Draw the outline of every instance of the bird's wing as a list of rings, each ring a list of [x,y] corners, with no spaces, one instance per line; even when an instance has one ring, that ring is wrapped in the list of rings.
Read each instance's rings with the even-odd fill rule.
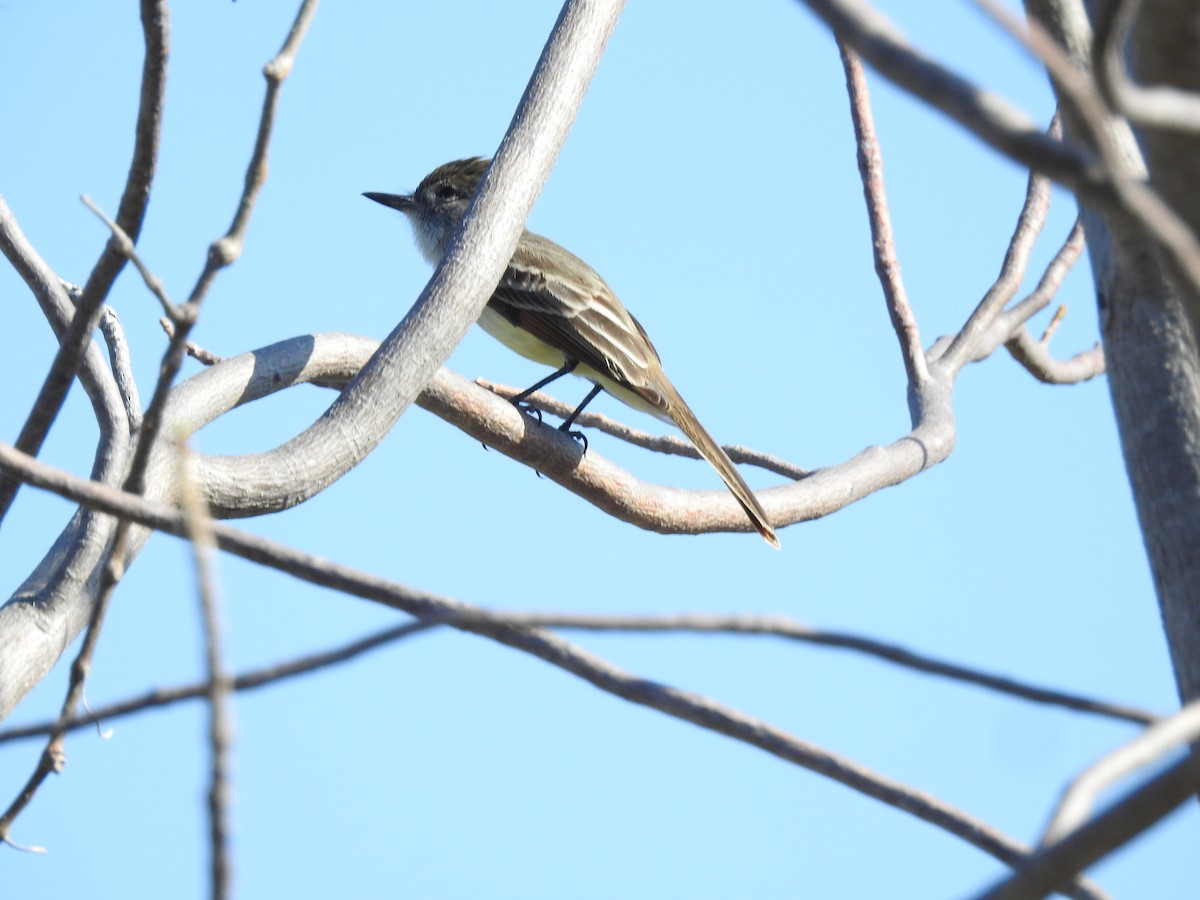
[[[489,303],[492,309],[514,325],[527,331],[542,341],[642,397],[653,406],[662,408],[667,400],[654,386],[655,374],[661,372],[659,357],[642,327],[624,307],[602,278],[589,267],[546,239],[535,242],[529,241],[536,235],[528,235],[506,270]],[[544,252],[554,252],[571,257],[573,278],[567,279],[546,273]]]

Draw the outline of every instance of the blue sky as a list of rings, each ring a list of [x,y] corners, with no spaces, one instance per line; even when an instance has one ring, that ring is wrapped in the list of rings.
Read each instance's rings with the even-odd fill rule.
[[[959,444],[947,463],[825,519],[783,529],[779,554],[752,536],[661,537],[621,523],[415,408],[361,466],[305,506],[241,526],[380,575],[492,608],[645,613],[693,611],[782,613],[822,628],[853,631],[1016,677],[1167,712],[1177,700],[1104,382],[1046,388],[1001,354],[964,372],[955,395]],[[960,897],[991,883],[1003,867],[958,839],[754,749],[615,699],[537,661],[474,637],[438,632],[400,643],[330,672],[237,698],[235,878],[240,896],[603,897],[715,896]],[[903,369],[875,278],[840,67],[831,38],[800,5],[630,4],[529,224],[596,266],[650,333],[673,380],[713,434],[817,468],[902,436],[908,428]],[[312,331],[388,334],[430,276],[401,218],[361,198],[362,190],[404,191],[444,160],[495,151],[559,8],[555,2],[326,5],[319,10],[281,101],[268,181],[249,229],[244,258],[217,278],[195,338],[225,356]],[[847,653],[755,638],[574,635],[570,639],[640,675],[709,695],[969,811],[1024,842],[1035,840],[1063,784],[1082,767],[1134,735],[1129,726],[995,696]],[[106,237],[79,194],[114,212],[128,167],[142,54],[136,4],[0,6],[0,66],[6,74],[0,189],[31,241],[63,278],[82,283]],[[126,896],[205,896],[205,709],[195,703],[116,722],[110,741],[82,731],[68,742],[69,764],[18,821],[13,839],[50,848],[46,857],[4,853],[5,894],[40,899],[99,891]],[[176,5],[161,163],[139,250],[178,300],[191,289],[209,242],[229,226],[264,94],[260,69],[284,40],[293,8],[246,1]],[[876,78],[871,80],[900,258],[925,344],[958,328],[995,276],[1023,195],[1025,175]],[[203,657],[186,547],[157,535],[120,587],[87,692],[93,705],[199,677]],[[233,667],[238,671],[345,641],[397,621],[394,613],[222,557],[219,563]],[[1053,105],[1042,73],[965,4],[944,4],[935,16],[896,1],[882,5],[920,46],[1047,122]],[[2,271],[0,438],[14,439],[53,352],[52,336],[17,277]],[[1183,897],[1198,821],[1192,804],[1092,873],[1115,896]],[[302,429],[331,401],[329,392],[302,387],[230,415],[194,439],[201,452],[265,450]],[[26,488],[0,532],[0,588],[6,597],[25,577],[71,513],[67,503]],[[154,300],[128,270],[110,297],[127,328],[139,382],[149,391],[164,344]],[[474,330],[449,361],[457,372],[525,386],[543,373]],[[709,489],[718,483],[704,464],[656,457],[595,434],[590,445],[648,479]],[[86,474],[96,430],[81,393],[74,390],[42,457]],[[1089,275],[1082,265],[1060,295],[1070,308],[1054,344],[1065,356],[1098,337]],[[12,797],[36,761],[36,744],[0,745],[0,796]],[[14,713],[13,722],[41,720],[59,706],[66,673],[62,665]],[[1071,228],[1073,202],[1058,193],[1029,284]],[[595,408],[651,430],[656,423],[602,397]],[[749,471],[755,487],[778,480]]]

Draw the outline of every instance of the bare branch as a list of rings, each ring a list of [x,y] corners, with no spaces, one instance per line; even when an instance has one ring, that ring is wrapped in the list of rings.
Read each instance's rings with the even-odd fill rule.
[[[263,72],[267,85],[255,144],[245,178],[244,187],[232,224],[226,234],[210,245],[205,265],[188,299],[190,306],[202,302],[218,271],[239,259],[244,245],[245,232],[260,190],[266,180],[268,168],[268,152],[281,86],[291,71],[298,51],[317,8],[318,0],[303,0],[290,31],[279,53],[264,66]]]
[[[751,527],[736,502],[724,490],[685,490],[642,481],[594,451],[582,455],[577,442],[515,410],[511,404],[448,371],[440,369],[419,400],[420,405],[484,443],[533,468],[612,515],[643,528],[669,533],[744,532]],[[309,335],[224,361],[180,385],[172,403],[180,416],[200,427],[226,410],[304,380],[332,381],[352,374],[375,345],[366,339],[347,335]],[[886,448],[871,448],[840,465],[814,472],[801,481],[758,492],[775,522],[793,522],[827,514],[888,485],[903,481],[945,457],[952,445],[948,389],[927,385],[926,417],[915,431]],[[290,492],[298,483],[290,470],[307,467],[322,487],[339,477],[346,462],[339,458],[302,458],[302,446],[292,441],[269,453],[226,458],[201,457],[207,502],[217,519],[281,510],[304,500],[315,490],[310,483],[299,497]]]
[[[857,158],[868,213],[876,272],[882,287],[890,318],[900,346],[910,390],[930,378],[915,316],[910,305],[901,275],[887,203],[881,152],[875,130],[866,78],[859,57],[840,40],[838,44],[844,69],[857,147]]]
[[[999,318],[1004,325],[1013,325],[1026,322],[1031,317],[1047,307],[1056,295],[1067,274],[1077,261],[1085,246],[1085,236],[1082,222],[1077,218],[1068,236],[1048,265],[1034,290],[1026,297],[1003,313]],[[1044,337],[1043,342],[1049,339]]]
[[[1016,361],[1041,382],[1049,384],[1075,384],[1095,378],[1105,372],[1105,357],[1099,341],[1092,347],[1065,359],[1056,358],[1049,351],[1046,343],[1033,339],[1025,326],[1021,326],[1017,333],[1005,343],[1005,347]]]
[[[660,453],[694,459],[703,458],[690,441],[671,435],[657,435],[642,431],[598,413],[584,412],[575,419],[576,424],[598,430],[632,445]],[[781,458],[740,445],[721,445],[734,463],[752,465],[795,480],[808,476],[809,471]],[[539,390],[523,398],[529,405],[564,419],[574,411],[573,407]],[[475,378],[474,383],[508,400],[525,392],[520,389],[500,384],[481,378]]]
[[[94,596],[90,582],[111,539],[114,523],[107,517],[83,510],[77,513],[31,575],[0,610],[0,715],[5,714],[22,694],[41,679],[88,620]],[[78,374],[91,402],[101,432],[92,468],[93,478],[107,484],[121,483],[128,461],[131,434],[123,399],[98,347],[88,340]],[[0,200],[0,246],[26,280],[56,333],[63,335],[76,312],[65,285],[26,241],[7,206]],[[0,486],[0,508],[11,502],[16,493],[16,483],[6,478]],[[52,747],[43,757],[43,775],[59,763]],[[31,419],[21,431],[27,438],[37,427]]]
[[[831,27],[838,41],[851,47],[884,76],[958,122],[964,128],[1001,153],[1028,168],[1043,172],[1091,201],[1112,203],[1112,194],[1102,170],[1081,148],[1050,139],[1022,112],[1001,97],[981,89],[915,50],[888,19],[863,0],[800,0]]]
[[[160,137],[167,62],[169,20],[166,0],[141,0],[141,14],[146,52],[144,60],[134,153],[116,221],[135,242],[143,221],[157,159]],[[17,448],[34,456],[38,453],[57,415],[98,323],[101,308],[124,263],[124,258],[111,238],[87,281],[80,304],[65,334],[60,334],[60,345],[48,374],[16,443]],[[15,486],[0,480],[0,522],[4,518],[15,496]]]
[[[109,353],[110,364],[117,387],[124,405],[125,412],[131,433],[136,432],[141,425],[142,415],[139,392],[132,370],[132,360],[122,324],[115,311],[107,305],[102,308],[100,329]]]
[[[1051,183],[1049,179],[1036,173],[1031,173],[1028,180],[1025,200],[1018,218],[1017,224],[1006,251],[999,275],[938,361],[952,372],[957,372],[968,362],[974,350],[1017,292],[1025,277],[1033,248],[1043,228],[1049,208]],[[1050,137],[1061,136],[1061,127],[1056,116],[1049,129]]]
[[[895,645],[854,634],[814,628],[784,616],[686,614],[654,616],[631,616],[548,613],[497,612],[488,614],[501,620],[529,626],[605,631],[712,633],[769,636],[855,651],[924,673],[945,677],[1030,701],[1103,716],[1144,725],[1159,721],[1160,717],[1141,709],[1097,700],[1034,685],[942,660]]]
[[[162,422],[168,395],[183,360],[186,339],[198,315],[202,295],[177,308],[176,331],[166,350],[152,397],[144,416],[124,483],[124,491],[133,494],[142,494],[146,485],[146,473]],[[69,683],[59,721],[72,719],[79,703],[111,599],[116,586],[123,576],[131,545],[129,521],[121,520],[101,572],[83,641],[71,669]],[[51,771],[59,771],[65,763],[63,748],[64,730],[60,727],[52,734],[35,770],[25,788],[0,818],[0,840],[6,840],[13,821],[31,800],[38,787]],[[114,225],[109,247],[120,253],[133,252],[133,240],[121,240],[118,233],[126,230],[119,222]],[[73,322],[73,327],[83,313],[82,305]],[[85,287],[85,304],[90,293]],[[306,3],[300,14],[311,5]]]
[[[272,685],[342,663],[392,642],[426,631],[442,623],[436,619],[425,619],[385,629],[337,648],[275,664],[232,677],[233,689],[240,692]],[[206,698],[210,688],[209,682],[169,688],[162,688],[79,715],[65,723],[66,730],[71,731],[134,714],[190,700]],[[54,720],[0,730],[0,744],[50,735],[57,724]]]
[[[1115,110],[1137,125],[1194,134],[1200,133],[1200,97],[1193,92],[1167,85],[1142,86],[1131,79],[1125,64],[1124,44],[1130,28],[1142,5],[1141,0],[1110,0],[1110,2],[1096,4],[1092,16],[1094,31],[1093,55],[1098,83],[1105,97]]]
[[[180,321],[185,313],[180,307],[168,298],[162,279],[150,271],[137,254],[133,240],[86,195],[81,195],[81,201],[110,229],[117,251],[134,264],[146,286],[160,303],[166,316],[173,321]]]
[[[1061,308],[1040,340],[1035,340],[1028,331],[1027,320],[1045,308],[1054,298],[1066,274],[1077,260],[1084,246],[1084,235],[1081,223],[1077,220],[1069,236],[1048,265],[1034,291],[996,317],[987,331],[976,341],[970,357],[970,362],[978,362],[989,357],[1002,343],[1013,358],[1041,382],[1049,384],[1075,384],[1093,378],[1105,372],[1105,359],[1100,343],[1067,359],[1057,359],[1049,350],[1049,340],[1062,317]],[[929,353],[932,358],[940,358],[952,339],[948,337],[939,338]]]
[[[1141,709],[1054,690],[952,663],[860,635],[814,628],[781,616],[687,614],[638,616],[482,611],[426,619],[386,629],[341,647],[238,675],[232,680],[235,691],[255,689],[344,662],[383,645],[435,627],[446,627],[470,621],[554,629],[643,633],[676,633],[774,637],[858,652],[927,674],[942,676],[1018,698],[1142,725],[1160,721],[1160,717]],[[157,690],[76,717],[65,726],[70,730],[147,710],[205,696],[207,683]],[[0,743],[50,734],[54,721],[0,730]]]
[[[1094,819],[1051,846],[1035,853],[1012,875],[978,896],[975,900],[1029,900],[1046,896],[1055,891],[1063,891],[1066,885],[1089,866],[1148,829],[1185,802],[1193,798],[1200,785],[1200,764],[1195,756],[1189,756],[1114,804]]]
[[[1044,847],[1059,841],[1086,821],[1100,793],[1131,773],[1159,761],[1170,751],[1193,742],[1200,736],[1200,701],[1194,701],[1175,715],[1158,721],[1148,727],[1136,738],[1092,765],[1074,780],[1064,793],[1052,818],[1043,833],[1040,846]]]
[[[1125,150],[1124,123],[1115,121],[1090,74],[1077,65],[1041,22],[1031,16],[1024,25],[995,0],[973,0],[1046,67],[1060,96],[1074,109],[1100,157],[1112,194],[1109,201],[1091,200],[1099,207],[1131,218],[1151,241],[1161,249],[1183,289],[1191,297],[1187,305],[1193,320],[1193,330],[1200,334],[1200,240],[1188,224],[1145,180],[1144,164],[1140,158],[1132,159]],[[1090,200],[1081,194],[1079,199]]]
[[[862,0],[801,0],[831,26],[838,39],[852,47],[886,77],[957,121],[960,125],[1004,155],[1046,175],[1074,191],[1080,200],[1097,208],[1133,218],[1164,252],[1174,271],[1193,298],[1200,297],[1200,244],[1182,219],[1144,182],[1130,173],[1127,162],[1114,147],[1103,121],[1097,147],[1102,156],[1097,160],[1078,146],[1053,141],[1038,133],[1026,116],[1002,98],[979,88],[913,49],[890,22]],[[1080,114],[1089,115],[1098,96],[1092,83],[1068,63],[1063,67],[1061,50],[1051,40],[1037,43],[1038,55],[1050,70],[1055,82],[1081,103]],[[1012,27],[1017,37],[1028,45],[1029,39],[1008,13],[986,0],[975,0]],[[1056,47],[1042,56],[1045,45]]]
[[[232,876],[230,837],[230,762],[233,733],[231,695],[234,682],[224,663],[224,632],[214,571],[212,521],[189,472],[190,452],[185,446],[179,454],[179,480],[181,488],[181,506],[187,538],[192,550],[205,639],[205,660],[207,678],[205,694],[209,707],[210,780],[208,798],[211,874],[212,900],[223,900],[230,895]]]
[[[974,817],[762,721],[704,697],[637,677],[543,630],[477,620],[452,621],[458,614],[487,615],[480,609],[458,601],[414,589],[215,523],[212,532],[220,548],[246,559],[264,564],[309,582],[380,603],[421,618],[449,619],[452,627],[489,638],[547,661],[607,692],[756,747],[786,761],[814,771],[939,827],[1011,865],[1026,856],[1028,849]],[[32,458],[0,445],[0,460],[40,487],[53,484],[67,497],[178,536],[185,531],[182,515],[173,509],[56,471]],[[1070,895],[1093,898],[1101,895],[1082,881]]]

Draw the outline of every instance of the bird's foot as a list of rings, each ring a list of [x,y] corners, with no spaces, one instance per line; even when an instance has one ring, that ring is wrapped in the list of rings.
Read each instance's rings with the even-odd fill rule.
[[[589,445],[587,437],[582,431],[576,430],[570,430],[565,426],[559,428],[559,430],[564,432],[573,439],[580,443],[584,454],[587,452]]]
[[[514,404],[518,410],[531,417],[536,419],[540,424],[543,420],[541,410],[525,401],[515,401]]]

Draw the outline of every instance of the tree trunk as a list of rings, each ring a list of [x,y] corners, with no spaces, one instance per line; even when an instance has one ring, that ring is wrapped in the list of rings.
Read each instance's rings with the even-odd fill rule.
[[[1180,693],[1185,702],[1200,697],[1200,369],[1190,322],[1191,295],[1177,286],[1146,231],[1124,214],[1082,211],[1100,311],[1101,330],[1116,421]],[[1145,0],[1131,37],[1133,59],[1147,62],[1140,76],[1196,88],[1200,75],[1200,46],[1197,19],[1194,4],[1181,0]],[[1200,199],[1194,191],[1200,154],[1195,135],[1138,132],[1136,142],[1132,132],[1118,124],[1113,134],[1134,173],[1146,172],[1166,202],[1200,234]],[[1091,69],[1091,32],[1081,0],[1026,0],[1027,14],[1042,23],[1082,68]],[[1086,126],[1060,91],[1066,139],[1090,146],[1094,142]],[[1152,23],[1172,23],[1170,27],[1145,27]]]

